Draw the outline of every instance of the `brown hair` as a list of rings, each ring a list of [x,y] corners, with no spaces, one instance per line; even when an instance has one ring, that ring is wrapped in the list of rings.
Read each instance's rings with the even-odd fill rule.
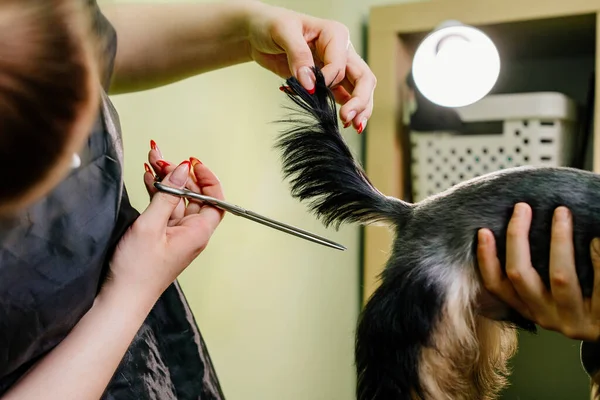
[[[90,81],[93,70],[91,59],[93,45],[89,33],[89,24],[81,0],[1,0],[0,9],[0,170],[3,176],[0,188],[0,206],[21,201],[38,185],[55,172],[57,163],[65,159],[67,152],[72,151],[72,135],[76,126],[81,123],[81,116],[92,95]]]

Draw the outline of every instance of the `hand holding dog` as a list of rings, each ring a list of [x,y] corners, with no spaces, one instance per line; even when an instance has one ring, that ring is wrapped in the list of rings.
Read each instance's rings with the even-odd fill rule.
[[[572,218],[568,208],[558,207],[555,211],[552,225],[549,273],[551,288],[547,289],[531,263],[528,235],[532,216],[531,208],[526,203],[520,203],[515,206],[514,212],[507,229],[506,273],[502,272],[500,262],[497,257],[495,240],[491,231],[487,229],[480,229],[478,239],[478,262],[485,288],[491,293],[543,328],[559,332],[572,339],[588,341],[597,341],[600,337],[600,239],[593,239],[590,248],[592,261],[594,268],[594,291],[591,298],[583,298],[575,268]]]

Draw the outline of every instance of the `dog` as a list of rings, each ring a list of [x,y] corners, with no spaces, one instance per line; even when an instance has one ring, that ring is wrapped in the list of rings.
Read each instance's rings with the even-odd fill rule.
[[[498,256],[504,269],[507,226],[516,203],[525,202],[531,206],[533,213],[530,231],[531,263],[549,288],[549,260],[552,217],[557,206],[565,206],[572,212],[576,268],[583,295],[589,297],[593,288],[593,270],[589,248],[592,238],[600,236],[600,176],[587,171],[564,167],[518,167],[490,173],[458,184],[447,190],[417,203],[411,203],[385,195],[375,188],[341,136],[338,124],[335,100],[319,69],[314,67],[316,86],[314,94],[308,93],[295,78],[288,79],[282,89],[293,104],[285,108],[292,111],[287,118],[276,122],[290,125],[277,136],[275,147],[280,153],[284,178],[289,180],[293,197],[308,204],[309,209],[326,226],[338,228],[345,223],[363,224],[386,223],[394,230],[394,238],[390,254],[380,278],[380,284],[361,311],[356,329],[355,356],[357,379],[356,396],[357,400],[460,399],[494,399],[506,385],[509,374],[507,363],[517,349],[517,328],[535,333],[536,325],[485,291],[477,266],[477,233],[480,228],[489,228],[495,236]]]

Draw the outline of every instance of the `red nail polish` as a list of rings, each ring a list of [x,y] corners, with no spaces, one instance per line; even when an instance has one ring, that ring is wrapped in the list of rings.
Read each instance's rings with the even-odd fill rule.
[[[202,162],[196,158],[194,157],[190,157],[190,161],[193,168],[194,167],[199,164],[202,164]]]
[[[363,131],[364,128],[363,125],[362,121],[359,125],[359,126],[357,130],[358,134],[361,134]]]
[[[148,172],[152,174],[152,171],[150,167],[147,163],[144,163],[144,167],[146,172]]]
[[[182,162],[178,167],[185,164],[187,166],[188,170],[189,171],[191,167],[191,164],[189,160],[186,160]]]
[[[289,88],[285,86],[281,86],[280,85],[279,90],[285,93]]]
[[[150,144],[152,150],[157,150],[157,146],[155,141],[153,139],[152,141],[151,139]]]
[[[312,89],[306,91],[311,95],[313,95],[315,93],[316,89],[314,86]]]
[[[343,125],[344,128],[348,128],[351,124],[351,122],[348,122]]]
[[[164,169],[169,166],[171,165],[167,162],[163,160],[159,160],[155,163],[162,169]]]

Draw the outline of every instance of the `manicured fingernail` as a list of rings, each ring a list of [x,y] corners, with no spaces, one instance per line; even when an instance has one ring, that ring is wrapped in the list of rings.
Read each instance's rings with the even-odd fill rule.
[[[144,167],[146,172],[148,172],[152,174],[152,171],[150,167],[147,163],[144,163]]]
[[[190,157],[191,166],[194,167],[199,164],[202,164],[202,162],[196,158],[194,157]]]
[[[314,75],[312,71],[309,67],[302,67],[298,73],[298,80],[302,85],[310,94],[314,94],[315,90],[315,79]]]
[[[190,161],[186,160],[181,163],[173,172],[169,180],[175,185],[181,186],[185,184],[189,175],[190,169],[190,165],[191,167]]]
[[[344,128],[348,128],[351,124],[353,122],[348,122],[343,125]]]
[[[365,118],[359,125],[357,129],[358,134],[361,134],[364,130],[366,126],[367,122],[367,121]]]
[[[150,144],[152,150],[156,150],[159,154],[160,157],[162,157],[162,154],[159,148],[154,140],[152,140],[151,139]]]
[[[171,165],[167,162],[163,160],[159,160],[155,163],[163,170],[169,166]]]

